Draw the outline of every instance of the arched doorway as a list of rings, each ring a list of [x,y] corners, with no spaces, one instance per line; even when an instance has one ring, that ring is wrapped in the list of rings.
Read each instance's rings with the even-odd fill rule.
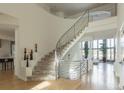
[[[11,79],[11,75],[13,77],[16,71],[16,65],[15,61],[16,63],[15,59],[16,61],[16,56],[15,54],[17,50],[15,46],[16,46],[16,41],[15,39],[16,35],[15,37],[16,30],[18,27],[18,22],[16,18],[7,14],[1,13],[0,14],[0,72],[1,76],[5,75],[5,77],[8,76],[9,73]]]

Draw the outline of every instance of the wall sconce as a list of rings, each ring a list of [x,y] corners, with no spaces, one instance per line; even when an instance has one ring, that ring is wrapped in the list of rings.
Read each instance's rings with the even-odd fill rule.
[[[31,48],[30,55],[30,60],[33,60],[33,50]]]
[[[29,60],[33,60],[33,50],[32,49],[28,49],[24,48],[24,60],[26,60],[26,67],[29,67]]]
[[[35,44],[35,52],[37,52],[37,44]]]
[[[27,63],[26,62],[26,67],[29,67],[29,55],[27,53],[26,57]]]
[[[26,60],[26,55],[27,51],[25,47],[24,49],[24,60]]]

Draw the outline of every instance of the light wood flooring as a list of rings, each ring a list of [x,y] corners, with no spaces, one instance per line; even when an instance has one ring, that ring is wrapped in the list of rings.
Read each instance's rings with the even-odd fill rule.
[[[82,76],[81,85],[82,86],[78,89],[89,90],[117,90],[120,88],[118,87],[119,83],[118,84],[119,80],[115,77],[114,72],[113,64],[112,62],[108,62],[106,63],[100,63],[97,65],[93,65],[93,71],[89,73]]]
[[[18,79],[15,77],[12,71],[3,71],[1,72],[0,73],[0,89],[3,90],[16,90],[14,89],[18,90],[19,88],[19,90],[23,89],[24,90],[25,89],[29,89],[38,84],[40,83],[37,81],[26,82]]]
[[[16,90],[20,89],[18,90],[31,89],[43,89],[56,90],[54,89],[61,90],[72,90],[76,89],[81,90],[92,90],[96,89],[99,90],[103,89],[104,90],[119,89],[118,86],[118,80],[115,78],[113,68],[113,64],[109,63],[99,63],[98,65],[94,65],[93,67],[93,71],[88,73],[88,74],[83,75],[81,80],[67,80],[63,79],[48,81],[30,81],[26,82],[18,79],[14,76],[12,71],[6,71],[8,72],[2,71],[0,73],[0,90],[15,90],[16,88]]]

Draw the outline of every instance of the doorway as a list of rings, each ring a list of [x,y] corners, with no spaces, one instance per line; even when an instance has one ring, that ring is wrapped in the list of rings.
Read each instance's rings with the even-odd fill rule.
[[[7,14],[1,13],[0,14],[0,20],[2,20],[0,23],[0,75],[4,74],[9,75],[10,75],[10,74],[14,76],[15,70],[14,59],[15,61],[15,43],[16,45],[15,38],[15,31],[17,27],[17,22],[16,18],[13,17]]]

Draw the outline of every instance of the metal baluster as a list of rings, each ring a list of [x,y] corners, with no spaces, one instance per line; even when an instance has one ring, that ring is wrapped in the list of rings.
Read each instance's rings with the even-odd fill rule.
[[[80,81],[81,79],[81,60],[80,62]]]
[[[88,72],[88,59],[86,60],[87,64],[87,74]]]
[[[74,38],[76,38],[75,26],[75,23],[74,26]]]

